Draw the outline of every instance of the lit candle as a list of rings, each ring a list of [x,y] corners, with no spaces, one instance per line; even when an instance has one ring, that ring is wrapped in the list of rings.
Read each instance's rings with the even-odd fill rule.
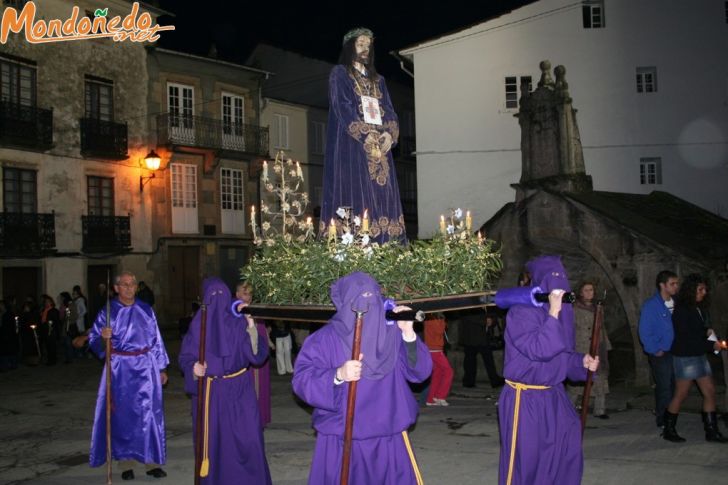
[[[466,225],[466,228],[469,232],[472,228],[472,218],[469,211],[466,212],[466,217],[465,221]]]
[[[362,232],[368,232],[369,230],[369,222],[368,211],[369,210],[365,209],[362,222]]]
[[[441,215],[440,220],[440,231],[442,235],[445,235],[446,233],[446,228],[444,215]]]
[[[330,222],[329,228],[328,230],[329,240],[335,240],[337,236],[337,231],[335,222],[333,218],[332,218]]]
[[[302,183],[304,180],[301,167],[300,168],[300,164],[297,160],[296,162],[296,170],[297,176],[301,179]]]
[[[307,228],[311,228],[313,224],[312,223],[312,218],[307,216],[306,223]]]
[[[256,224],[256,216],[255,205],[251,206],[251,213],[250,217],[251,221],[250,224],[253,231],[255,234]]]
[[[268,166],[267,161],[264,160],[263,163],[263,169],[262,180],[265,182],[269,181],[268,180]]]
[[[478,236],[477,234],[478,239],[478,243],[481,244],[482,244],[483,241],[481,232],[479,230],[478,232]]]

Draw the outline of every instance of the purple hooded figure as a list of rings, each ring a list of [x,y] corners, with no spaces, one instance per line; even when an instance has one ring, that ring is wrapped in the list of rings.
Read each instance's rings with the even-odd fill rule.
[[[207,305],[205,358],[207,366],[203,377],[207,398],[205,406],[205,438],[202,469],[207,468],[207,475],[200,480],[205,485],[238,483],[271,484],[271,477],[265,456],[263,436],[253,380],[248,370],[251,365],[260,365],[268,357],[268,347],[266,337],[259,334],[252,320],[233,313],[231,306],[231,294],[226,284],[218,278],[207,278],[203,284],[203,303]],[[200,338],[201,312],[197,312],[182,343],[179,359],[179,364],[185,378],[185,391],[192,396],[192,422],[196,424],[197,406],[197,378],[194,373],[194,366],[198,359]]]
[[[499,398],[500,445],[499,484],[541,485],[552,484],[567,485],[582,483],[583,461],[580,421],[564,389],[563,382],[567,379],[582,382],[586,377],[586,364],[593,367],[592,358],[574,351],[574,325],[573,310],[570,304],[563,304],[558,312],[557,304],[546,304],[541,307],[523,304],[512,306],[508,312],[505,339],[504,375],[506,384]],[[532,286],[539,286],[544,293],[556,290],[571,291],[566,273],[559,256],[542,256],[529,262],[526,267],[532,276]]]
[[[411,322],[388,323],[385,318],[385,306],[378,284],[368,274],[356,272],[337,280],[331,287],[331,298],[338,311],[328,324],[308,337],[297,357],[292,384],[295,393],[314,408],[312,419],[317,438],[308,484],[326,485],[339,483],[343,450],[343,439],[349,382],[358,380],[355,408],[349,485],[404,485],[421,483],[421,478],[406,431],[415,421],[418,413],[418,406],[407,382],[422,382],[431,374],[432,362],[427,348],[415,335]],[[355,310],[365,310],[362,329],[361,361],[350,360],[356,317]]]

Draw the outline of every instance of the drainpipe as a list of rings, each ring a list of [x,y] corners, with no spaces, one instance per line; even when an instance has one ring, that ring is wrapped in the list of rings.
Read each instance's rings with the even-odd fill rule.
[[[401,70],[407,74],[412,78],[414,79],[414,73],[408,70],[405,66],[404,61],[405,63],[405,58],[398,54],[398,52],[394,51],[390,51],[389,54],[391,55],[399,61],[399,63]]]

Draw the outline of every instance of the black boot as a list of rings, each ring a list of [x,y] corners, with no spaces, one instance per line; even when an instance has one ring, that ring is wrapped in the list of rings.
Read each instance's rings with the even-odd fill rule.
[[[676,429],[676,425],[678,414],[673,414],[666,410],[665,409],[664,418],[664,427],[662,437],[666,440],[673,442],[685,442],[686,440],[678,435]]]
[[[703,412],[702,415],[704,426],[706,441],[724,443],[728,441],[720,432],[718,428],[716,412]]]

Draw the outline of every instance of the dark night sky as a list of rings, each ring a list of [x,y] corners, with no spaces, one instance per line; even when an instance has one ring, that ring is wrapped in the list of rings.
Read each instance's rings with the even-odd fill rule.
[[[262,42],[334,63],[338,57],[342,35],[352,27],[365,26],[374,30],[376,62],[379,71],[386,75],[404,80],[397,63],[388,52],[476,23],[530,2],[526,0],[472,0],[468,2],[433,2],[419,1],[359,2],[303,0],[288,3],[274,0],[159,0],[160,7],[175,14],[175,18],[161,17],[160,24],[175,24],[177,30],[162,34],[160,45],[164,47],[200,55],[208,55],[211,43],[216,43],[219,58],[242,63],[257,43]]]

